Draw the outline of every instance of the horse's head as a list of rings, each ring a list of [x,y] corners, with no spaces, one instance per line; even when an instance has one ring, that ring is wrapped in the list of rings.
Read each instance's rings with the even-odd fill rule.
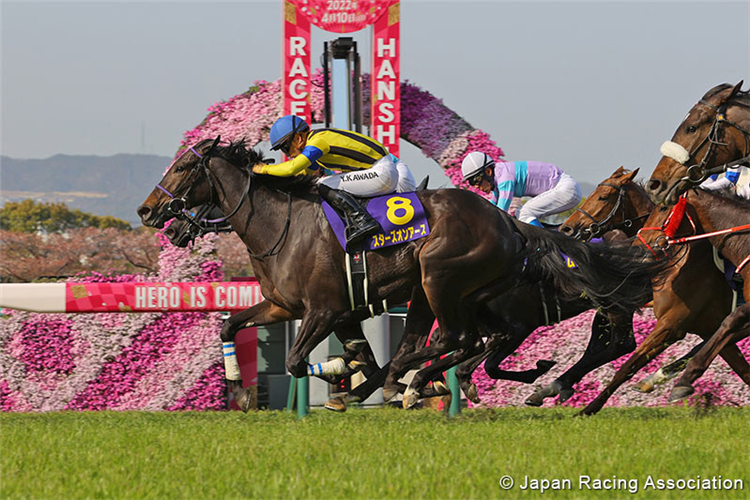
[[[176,217],[181,217],[184,210],[208,202],[212,194],[212,189],[208,176],[208,165],[211,159],[211,153],[218,144],[220,136],[213,140],[204,140],[184,152],[172,165],[141,206],[136,210],[144,225],[153,227],[162,228],[167,220]]]
[[[629,171],[620,166],[609,178],[601,182],[581,206],[560,226],[559,230],[567,235],[587,240],[593,237],[597,237],[608,231],[615,229],[623,229],[627,232],[633,224],[635,219],[641,217],[647,197],[643,190],[633,181],[639,170]]]
[[[652,199],[658,203],[675,203],[680,194],[693,185],[700,184],[707,176],[707,169],[724,164],[748,154],[750,147],[750,100],[747,92],[740,92],[742,80],[737,85],[721,84],[708,91],[699,102],[695,104],[678,128],[671,140],[664,143],[661,149],[662,156],[647,184],[647,189]]]
[[[171,244],[181,248],[187,247],[189,243],[209,233],[232,232],[231,226],[225,219],[224,215],[218,207],[207,205],[202,205],[191,211],[182,218],[176,219],[165,229],[164,234],[168,239]]]

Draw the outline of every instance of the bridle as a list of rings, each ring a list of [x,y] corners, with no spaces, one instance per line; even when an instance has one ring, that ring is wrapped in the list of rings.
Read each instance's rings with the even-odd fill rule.
[[[683,162],[672,156],[673,160],[685,166],[687,175],[674,182],[667,191],[665,199],[669,197],[670,193],[685,181],[690,186],[698,185],[704,181],[711,175],[724,172],[729,168],[745,163],[750,159],[750,132],[735,122],[726,118],[727,109],[733,104],[729,102],[731,98],[719,106],[715,106],[702,99],[697,103],[707,107],[715,112],[714,121],[705,138],[694,148],[692,153],[688,153],[688,159]],[[715,146],[728,144],[721,142],[720,133],[722,125],[732,126],[743,134],[745,140],[744,157],[722,165],[708,168],[707,166],[712,158]],[[708,142],[709,146],[699,163],[696,160],[696,155]],[[678,146],[684,150],[682,146],[678,144]]]
[[[248,173],[246,186],[237,204],[229,214],[220,218],[212,219],[203,218],[203,214],[207,214],[212,208],[217,207],[214,200],[219,199],[209,166],[214,151],[220,140],[220,136],[218,136],[207,151],[200,155],[192,146],[188,149],[200,159],[193,167],[187,177],[173,191],[178,194],[187,185],[185,192],[179,197],[157,183],[156,187],[170,198],[166,208],[176,218],[187,222],[191,226],[189,234],[197,236],[211,232],[220,232],[231,231],[231,226],[227,229],[225,225],[229,225],[228,220],[236,214],[249,196],[253,177],[252,173]],[[193,188],[196,177],[201,172],[205,175],[210,187],[208,202],[204,204],[203,209],[194,214],[187,210],[187,197]],[[291,209],[292,201],[290,192],[286,192],[288,205],[287,216],[284,228],[278,240],[269,250],[261,254],[254,254],[247,249],[250,256],[261,260],[267,257],[278,254],[280,247],[288,232],[291,221]]]
[[[581,235],[587,240],[598,236],[604,232],[622,227],[629,228],[633,226],[633,222],[646,217],[650,214],[629,218],[626,217],[624,200],[627,188],[625,184],[618,186],[614,184],[606,182],[602,182],[597,187],[606,186],[618,190],[618,194],[617,199],[613,207],[608,214],[602,220],[598,221],[591,214],[579,207],[575,209],[593,222],[581,231]],[[610,225],[611,220],[613,219],[622,206],[623,221],[617,224]]]

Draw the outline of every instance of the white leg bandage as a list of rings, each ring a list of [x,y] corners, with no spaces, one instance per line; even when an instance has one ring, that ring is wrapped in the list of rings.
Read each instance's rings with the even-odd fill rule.
[[[236,354],[234,342],[223,342],[223,356],[225,368],[225,378],[229,380],[242,380]]]
[[[315,375],[338,375],[343,374],[346,368],[346,364],[343,358],[337,356],[337,358],[323,363],[319,363],[312,365],[308,365],[308,375],[312,376]]]

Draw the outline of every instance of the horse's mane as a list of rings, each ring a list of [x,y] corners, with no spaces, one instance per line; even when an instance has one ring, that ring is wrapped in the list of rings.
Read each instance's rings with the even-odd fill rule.
[[[247,148],[245,144],[245,138],[225,146],[217,146],[216,151],[226,160],[238,168],[249,172],[250,176],[264,185],[268,187],[286,192],[295,193],[307,193],[313,191],[315,188],[317,178],[309,175],[283,177],[261,174],[252,173],[252,167],[260,163],[266,163],[267,160],[262,153],[252,148]]]
[[[723,83],[714,87],[706,92],[702,98],[702,100],[707,100],[726,90],[733,88],[734,86],[727,83]],[[746,91],[739,90],[733,98],[734,102],[744,106],[750,107],[750,90]]]

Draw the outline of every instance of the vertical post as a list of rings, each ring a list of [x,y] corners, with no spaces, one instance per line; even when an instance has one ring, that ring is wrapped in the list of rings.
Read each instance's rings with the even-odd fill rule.
[[[304,377],[297,380],[297,410],[298,418],[301,419],[308,415],[309,411],[309,377]]]
[[[451,392],[451,401],[449,409],[449,417],[453,417],[461,413],[460,398],[460,386],[456,374],[457,366],[454,367],[450,368],[447,373],[448,385]]]
[[[297,380],[294,376],[290,376],[290,382],[288,392],[287,402],[285,411],[291,413],[293,410],[297,391],[296,390],[297,384]]]

